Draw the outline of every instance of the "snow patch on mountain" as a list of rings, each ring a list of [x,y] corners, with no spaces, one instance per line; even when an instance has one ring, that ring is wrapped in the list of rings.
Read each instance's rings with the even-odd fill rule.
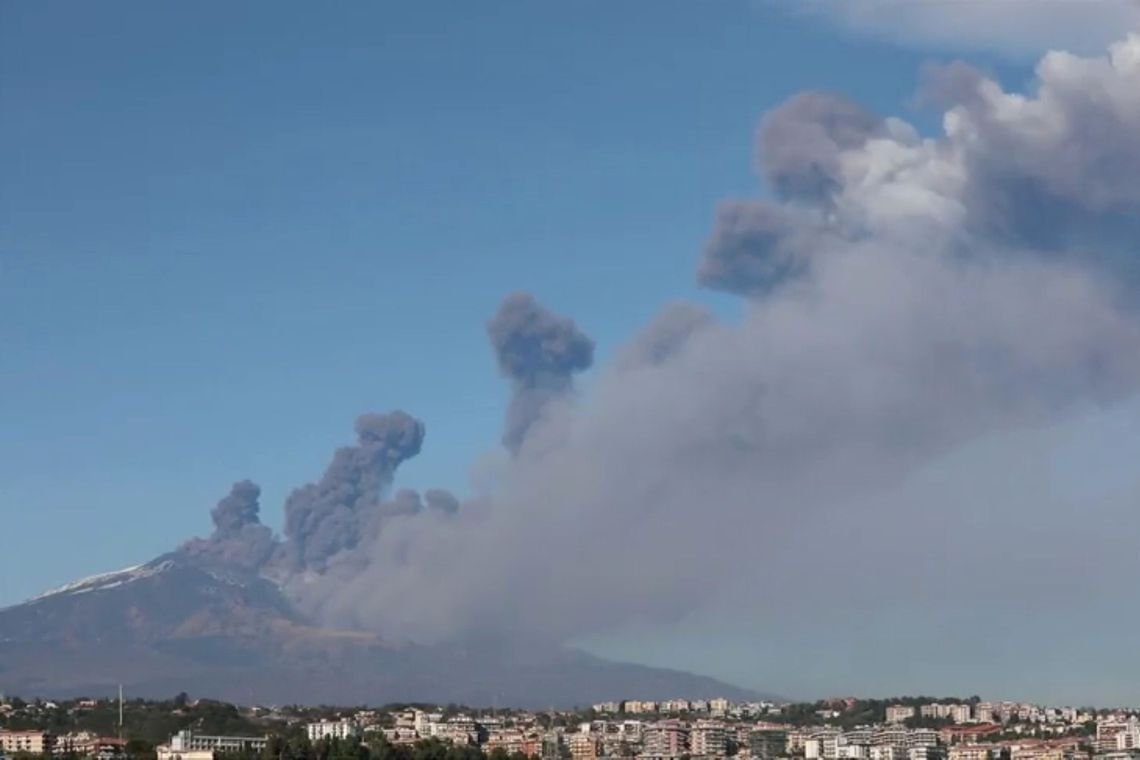
[[[166,560],[161,562],[138,565],[116,571],[99,574],[68,583],[28,599],[28,603],[39,602],[54,597],[68,595],[77,595],[110,589],[150,577],[165,571],[173,566],[173,562]]]

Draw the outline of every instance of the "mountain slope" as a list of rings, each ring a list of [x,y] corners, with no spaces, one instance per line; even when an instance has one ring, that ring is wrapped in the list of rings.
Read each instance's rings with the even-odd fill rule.
[[[487,641],[434,646],[390,646],[366,632],[328,630],[306,622],[272,582],[175,551],[141,566],[77,581],[0,612],[0,690],[28,695],[63,696],[111,693],[121,683],[135,696],[164,697],[183,691],[235,701],[271,703],[372,703],[418,701],[535,706],[583,704],[606,699],[727,696],[746,699],[757,695],[708,678],[670,670],[612,662],[559,646],[533,645],[523,648]]]

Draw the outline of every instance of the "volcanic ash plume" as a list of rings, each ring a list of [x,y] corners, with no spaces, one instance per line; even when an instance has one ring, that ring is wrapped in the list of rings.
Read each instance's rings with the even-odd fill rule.
[[[321,480],[295,489],[285,504],[285,541],[281,559],[290,571],[323,570],[330,558],[340,552],[353,549],[359,543],[364,525],[373,518],[372,513],[380,503],[382,494],[391,484],[396,470],[401,463],[419,453],[425,433],[423,423],[400,410],[389,414],[363,414],[356,421],[357,444],[337,449]]]
[[[508,409],[503,444],[513,452],[517,452],[530,429],[541,416],[547,403],[571,390],[573,375],[590,367],[593,361],[594,343],[571,319],[554,314],[526,293],[514,293],[504,299],[495,315],[488,324],[487,329],[501,372],[511,381],[513,394]]]

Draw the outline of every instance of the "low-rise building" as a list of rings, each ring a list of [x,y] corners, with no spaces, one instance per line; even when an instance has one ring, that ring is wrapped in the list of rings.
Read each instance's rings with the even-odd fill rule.
[[[268,743],[268,737],[227,736],[199,734],[189,729],[176,733],[167,744],[156,748],[158,760],[213,760],[214,752],[261,752]]]
[[[346,718],[338,720],[324,720],[306,724],[306,732],[310,741],[314,742],[324,739],[336,739],[343,740],[353,737],[359,737],[362,733],[362,729],[356,721]]]

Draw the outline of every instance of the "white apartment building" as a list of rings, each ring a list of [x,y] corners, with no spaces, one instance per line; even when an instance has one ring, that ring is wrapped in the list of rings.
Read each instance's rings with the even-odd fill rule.
[[[990,760],[990,747],[985,745],[971,744],[960,744],[950,747],[948,755],[948,760]]]
[[[869,748],[868,753],[868,760],[906,760],[906,750],[902,748],[891,745],[876,745]]]
[[[310,741],[315,742],[325,739],[336,739],[343,740],[353,737],[359,737],[362,732],[360,725],[353,720],[345,718],[338,720],[324,720],[306,724],[306,732]]]
[[[158,760],[212,760],[215,752],[233,752],[246,751],[259,752],[263,750],[268,742],[268,737],[250,737],[205,735],[186,729],[175,734],[167,745],[160,746],[156,749]]]
[[[907,760],[935,760],[936,756],[936,748],[925,746],[915,746],[907,749]]]
[[[939,746],[940,741],[940,737],[938,732],[932,729],[915,729],[907,734],[907,748],[924,747],[931,748]]]
[[[731,707],[731,704],[729,700],[725,698],[717,698],[709,700],[708,707],[710,714],[723,717],[727,714]]]

